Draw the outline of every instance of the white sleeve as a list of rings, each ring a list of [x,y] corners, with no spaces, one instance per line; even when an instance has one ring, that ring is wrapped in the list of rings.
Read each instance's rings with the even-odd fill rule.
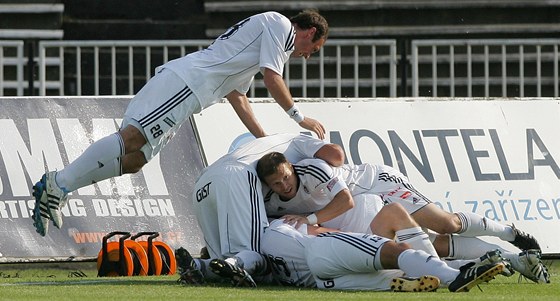
[[[303,181],[308,188],[317,191],[322,190],[331,201],[341,190],[348,188],[345,182],[334,175],[333,167],[321,159],[306,159],[294,164],[294,168],[298,174],[303,175]]]
[[[314,158],[315,153],[322,147],[328,143],[324,141],[311,136],[300,134],[294,138],[291,142],[290,146],[284,152],[285,156],[289,162],[296,162],[300,161],[304,159]]]
[[[290,40],[293,40],[295,34],[292,26],[288,19],[284,17],[285,18],[271,20],[271,22],[264,25],[264,29],[262,34],[259,66],[261,69],[266,68],[270,69],[282,76],[285,63],[289,60],[290,55],[293,50],[287,49]]]

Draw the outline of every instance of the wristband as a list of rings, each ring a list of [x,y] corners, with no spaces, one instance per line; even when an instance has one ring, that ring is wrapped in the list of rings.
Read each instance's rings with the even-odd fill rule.
[[[309,223],[309,225],[313,225],[317,224],[318,220],[318,219],[315,213],[311,214],[306,217]]]
[[[289,115],[289,117],[292,119],[297,123],[299,123],[303,121],[305,117],[304,116],[296,105],[294,104],[290,109],[285,112]]]

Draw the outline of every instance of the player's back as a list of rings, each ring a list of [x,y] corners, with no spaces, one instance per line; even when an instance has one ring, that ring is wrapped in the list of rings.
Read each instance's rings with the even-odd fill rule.
[[[256,169],[257,161],[264,155],[273,152],[280,152],[284,154],[289,161],[296,162],[304,158],[311,158],[326,142],[306,135],[298,134],[275,134],[253,140],[243,145],[229,153],[223,156],[211,165],[219,165],[226,162],[234,161],[251,166]]]
[[[375,179],[378,171],[378,165],[369,164],[368,162],[363,164],[356,165],[352,164],[345,164],[339,167],[333,167],[334,175],[345,182],[351,194],[355,195],[368,192],[372,190],[375,183]]]
[[[248,17],[234,25],[221,35],[209,46],[205,49],[191,53],[184,57],[176,59],[163,66],[169,68],[182,77],[198,97],[203,109],[220,100],[233,90],[237,90],[242,93],[247,93],[254,75],[258,73],[261,67],[274,66],[274,70],[282,74],[284,65],[288,61],[290,53],[269,38],[272,35],[280,40],[288,38],[293,30],[291,23],[286,17],[276,12],[267,12]],[[269,53],[268,57],[262,53]]]

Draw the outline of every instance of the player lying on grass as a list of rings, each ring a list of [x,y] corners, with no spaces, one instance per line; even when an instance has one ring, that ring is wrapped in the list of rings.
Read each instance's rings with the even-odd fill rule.
[[[420,193],[409,183],[407,178],[392,167],[383,165],[363,164],[359,165],[345,164],[339,167],[333,167],[320,159],[305,159],[293,164],[289,162],[281,152],[271,152],[260,159],[257,165],[257,172],[262,182],[272,190],[264,195],[266,208],[268,216],[281,216],[296,227],[302,224],[317,224],[346,231],[372,233],[391,238],[381,231],[378,225],[377,232],[370,230],[370,223],[375,215],[380,204],[379,196],[384,204],[401,204],[420,226],[442,234],[435,241],[440,256],[458,259],[463,258],[477,258],[498,247],[476,237],[477,236],[495,236],[509,242],[523,250],[519,255],[502,249],[502,254],[511,260],[517,270],[532,281],[539,283],[546,283],[550,282],[548,273],[540,258],[540,246],[534,237],[512,226],[507,226],[473,213],[465,212],[449,213],[441,209]],[[520,264],[518,258],[524,258]],[[388,220],[388,225],[394,221]]]
[[[259,265],[243,266],[243,258],[252,251],[242,251],[232,258],[210,260],[209,265],[215,273],[231,279],[232,283],[242,286],[257,286],[249,274],[264,274],[256,269],[266,268],[272,272],[273,279],[281,284],[306,287],[317,287],[321,289],[395,291],[433,291],[442,285],[454,293],[468,291],[474,286],[492,279],[500,273],[510,273],[505,262],[487,262],[477,265],[471,263],[458,269],[451,268],[438,258],[420,250],[411,249],[410,245],[393,241],[376,235],[342,232],[303,224],[298,231],[283,220],[274,220],[265,231],[262,240],[262,251],[265,256]],[[176,253],[181,272],[180,280],[184,283],[203,283],[203,272],[196,267],[203,261],[193,259],[185,249],[179,249]],[[410,228],[419,229],[418,225],[410,218]]]
[[[262,73],[264,83],[269,93],[288,115],[304,129],[314,132],[320,139],[324,139],[325,127],[317,120],[304,116],[295,104],[291,94],[282,77],[284,66],[291,57],[308,59],[312,54],[318,52],[324,44],[328,35],[328,23],[316,10],[306,10],[290,18],[271,11],[250,16],[232,26],[207,48],[170,61],[156,68],[156,73],[131,100],[124,115],[120,131],[94,142],[77,158],[62,170],[46,172],[33,187],[35,206],[32,216],[36,230],[40,235],[45,236],[51,219],[57,228],[62,227],[62,209],[66,203],[70,192],[103,180],[129,173],[136,173],[163,149],[183,123],[192,115],[226,98],[242,122],[255,137],[267,136],[254,114],[246,94],[256,74]]]

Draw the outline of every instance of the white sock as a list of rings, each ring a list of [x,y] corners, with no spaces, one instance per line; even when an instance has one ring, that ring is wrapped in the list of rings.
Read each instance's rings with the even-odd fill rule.
[[[247,271],[251,276],[257,275],[261,275],[265,274],[268,270],[267,260],[260,253],[253,251],[247,250],[243,250],[236,254],[233,258],[235,258],[237,265]],[[229,258],[225,260],[228,261]]]
[[[484,236],[494,236],[499,238],[505,241],[512,241],[515,239],[515,235],[511,227],[494,221],[480,215],[469,212],[459,212],[455,214],[461,219],[462,229],[457,233],[463,236],[471,237]]]
[[[396,243],[406,243],[410,245],[413,249],[422,250],[433,256],[439,257],[432,243],[429,238],[428,234],[423,231],[421,227],[415,227],[411,228],[403,229],[395,232],[396,236]]]
[[[460,259],[448,260],[444,260],[445,263],[450,267],[456,269],[461,269],[459,268],[471,262],[480,263],[480,259],[478,258],[476,259]]]
[[[485,241],[479,238],[471,237],[464,237],[460,235],[451,235],[449,241],[449,254],[446,258],[453,259],[475,259],[480,257],[489,251],[497,249],[501,249],[499,246]]]
[[[113,177],[122,175],[120,158],[125,154],[124,144],[120,135],[116,133],[105,137],[93,143],[77,158],[63,169],[57,172],[56,177],[56,181],[59,186],[70,192],[80,188]]]
[[[459,274],[459,271],[450,267],[444,262],[437,257],[432,256],[421,250],[408,249],[401,253],[398,258],[398,262],[399,268],[407,274],[407,276],[414,277],[419,277],[425,275],[430,275],[438,277],[443,285],[447,285],[456,279]]]

